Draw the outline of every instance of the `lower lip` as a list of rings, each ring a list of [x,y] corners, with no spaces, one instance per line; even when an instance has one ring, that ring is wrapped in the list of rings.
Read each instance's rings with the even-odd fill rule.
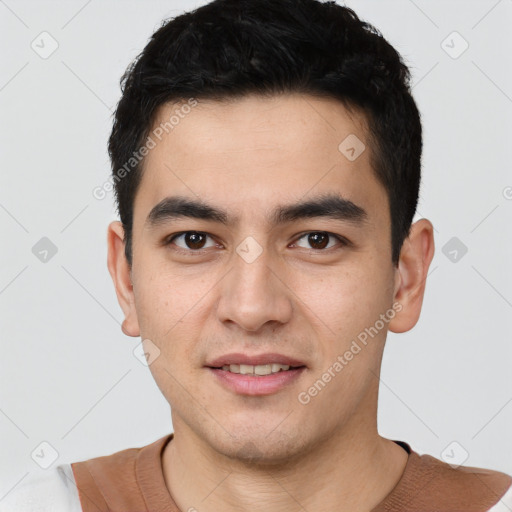
[[[260,395],[268,395],[277,392],[298,379],[306,367],[298,368],[262,376],[242,374],[238,374],[220,369],[212,368],[208,368],[216,377],[220,381],[222,385],[238,394],[255,396]]]

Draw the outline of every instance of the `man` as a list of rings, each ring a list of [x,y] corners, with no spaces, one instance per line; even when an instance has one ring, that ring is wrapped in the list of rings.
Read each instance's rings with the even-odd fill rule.
[[[58,467],[47,478],[13,492],[1,510],[166,511],[228,512],[237,510],[354,512],[415,511],[496,511],[512,509],[512,478],[504,473],[480,468],[454,467],[431,456],[416,454],[406,442],[382,438],[377,431],[377,405],[380,368],[387,332],[407,332],[419,319],[428,269],[434,253],[433,226],[426,218],[412,224],[419,192],[422,142],[420,117],[409,87],[410,74],[400,57],[378,32],[345,7],[315,0],[218,0],[164,24],[123,77],[123,90],[109,144],[120,222],[113,222],[108,229],[108,266],[125,319],[122,328],[127,336],[141,337],[152,375],[170,405],[174,432],[147,446]]]

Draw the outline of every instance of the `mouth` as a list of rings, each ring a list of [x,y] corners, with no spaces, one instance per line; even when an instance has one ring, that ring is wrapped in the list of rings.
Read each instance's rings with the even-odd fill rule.
[[[209,367],[215,370],[220,370],[234,374],[247,375],[257,377],[261,377],[282,372],[293,371],[298,369],[305,368],[305,365],[293,366],[287,364],[275,363],[270,363],[268,364],[255,365],[245,364],[234,364],[224,365],[217,367]]]
[[[304,362],[296,358],[276,353],[264,353],[253,355],[242,353],[229,353],[209,361],[205,366],[217,369],[221,369],[235,373],[263,375],[280,371],[287,371],[290,367],[295,368],[306,366]]]
[[[218,382],[226,389],[239,395],[268,395],[276,393],[291,385],[308,369],[302,361],[279,354],[263,354],[252,356],[240,353],[226,355],[213,360],[205,366]]]

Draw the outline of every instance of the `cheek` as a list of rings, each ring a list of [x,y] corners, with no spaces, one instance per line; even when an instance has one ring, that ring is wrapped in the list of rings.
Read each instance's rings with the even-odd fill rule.
[[[194,289],[191,283],[187,283],[187,279],[177,273],[170,270],[169,266],[148,254],[137,268],[137,277],[134,287],[136,305],[141,324],[160,336],[166,331],[161,331],[166,324],[168,329],[185,314],[191,307],[190,301],[191,297],[190,291]]]
[[[297,282],[297,295],[305,305],[304,314],[313,315],[314,321],[331,338],[335,335],[344,339],[348,336],[353,336],[366,327],[369,323],[373,324],[377,318],[389,308],[389,302],[392,296],[392,278],[387,276],[387,271],[375,268],[370,262],[362,260],[360,264],[354,264],[343,269],[339,268],[331,270],[323,275],[303,276]]]
[[[201,275],[192,276],[182,272],[178,273],[169,270],[168,266],[153,264],[146,264],[145,269],[137,274],[137,283],[134,287],[136,307],[142,337],[155,343],[171,364],[179,353],[180,358],[188,358],[193,349],[194,341],[200,338],[200,331],[208,311],[212,288],[216,282],[213,278],[209,280]]]

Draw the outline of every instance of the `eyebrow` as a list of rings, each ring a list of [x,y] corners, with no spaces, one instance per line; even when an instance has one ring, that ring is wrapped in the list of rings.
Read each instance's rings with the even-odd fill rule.
[[[363,224],[368,218],[368,214],[364,209],[351,201],[336,194],[326,194],[316,198],[287,205],[280,205],[274,209],[269,217],[269,224],[278,225],[299,220],[315,218],[327,218],[344,221],[356,224]],[[237,223],[240,218],[230,216],[226,210],[210,205],[203,201],[180,196],[173,196],[165,198],[153,207],[146,219],[145,223],[147,227],[154,228],[164,223],[183,218],[190,218],[216,222],[229,226]]]

